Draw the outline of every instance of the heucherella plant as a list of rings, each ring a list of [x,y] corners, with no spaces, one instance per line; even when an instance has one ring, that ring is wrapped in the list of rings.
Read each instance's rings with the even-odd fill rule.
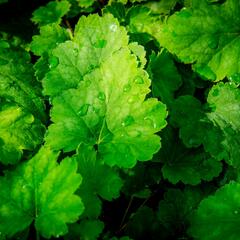
[[[236,0],[62,0],[37,1],[0,0],[0,240],[62,239],[67,240],[160,240],[176,239],[211,240],[239,240],[240,231],[238,227],[240,208],[239,200],[240,134],[240,69],[239,65],[240,47],[240,2]]]

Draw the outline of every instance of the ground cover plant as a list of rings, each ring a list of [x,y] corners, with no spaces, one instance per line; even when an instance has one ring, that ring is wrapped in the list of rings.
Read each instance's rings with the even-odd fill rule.
[[[35,0],[0,0],[0,239],[38,240],[42,239],[87,240],[184,240],[240,240],[240,185],[239,181],[240,151],[240,2],[236,0],[99,0],[57,0],[53,1]]]

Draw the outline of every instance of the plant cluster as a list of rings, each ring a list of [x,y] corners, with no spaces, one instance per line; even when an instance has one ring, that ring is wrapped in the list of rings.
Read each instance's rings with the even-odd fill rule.
[[[38,1],[0,0],[0,239],[32,239],[97,240],[174,240],[186,239],[207,240],[240,240],[240,185],[239,181],[240,151],[240,2],[236,0],[98,0],[66,0]]]

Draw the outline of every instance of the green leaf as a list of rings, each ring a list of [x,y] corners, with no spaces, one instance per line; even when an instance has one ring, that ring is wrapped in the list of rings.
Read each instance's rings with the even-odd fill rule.
[[[140,198],[146,198],[150,196],[152,192],[151,187],[160,182],[161,178],[160,171],[161,173],[161,165],[158,163],[148,162],[150,163],[143,163],[139,162],[133,169],[125,171],[128,174],[123,176],[124,181],[124,185],[122,191],[125,195],[130,196],[134,196]]]
[[[162,21],[160,15],[152,13],[151,9],[148,8],[144,6],[138,5],[129,9],[129,10],[126,16],[128,26],[127,27],[128,31],[131,33],[146,33],[151,36],[152,36],[157,39],[159,38],[160,28],[162,24]]]
[[[84,217],[92,217],[90,218],[96,217],[100,214],[101,208],[101,200],[98,198],[100,197],[103,199],[110,201],[115,198],[119,197],[120,191],[123,184],[121,179],[115,171],[110,167],[105,165],[99,161],[96,157],[96,153],[92,147],[93,146],[80,145],[77,155],[75,157],[78,163],[79,167],[79,172],[83,178],[82,183],[78,192],[82,199],[85,206],[85,210],[83,216]]]
[[[40,35],[37,35],[33,36],[32,41],[30,46],[31,50],[34,54],[38,56],[42,56],[45,53],[51,53],[52,50],[59,44],[68,40],[69,38],[69,34],[66,29],[65,29],[61,27],[57,24],[48,24],[48,25],[40,27]]]
[[[191,227],[189,231],[192,236],[197,239],[202,240],[208,240],[231,239],[235,240],[239,238],[240,231],[239,228],[239,219],[240,207],[239,203],[240,183],[232,182],[217,190],[217,191],[214,195],[207,198],[202,201],[192,219]]]
[[[0,46],[0,97],[3,97],[8,100],[16,103],[26,111],[33,114],[35,117],[45,121],[46,119],[45,107],[42,99],[41,98],[41,88],[38,82],[35,80],[33,70],[32,64],[30,62],[30,56],[27,52],[20,49],[11,48],[5,46],[4,48]]]
[[[173,60],[168,52],[164,51],[157,55],[151,55],[150,60],[150,62],[148,66],[148,70],[151,76],[153,81],[152,84],[152,93],[154,97],[158,97],[165,103],[169,106],[171,106],[170,105],[174,99],[174,92],[179,89],[182,83],[181,77],[179,73],[178,72]]]
[[[85,221],[81,221],[80,225],[79,223],[79,227],[80,235],[81,239],[86,240],[95,240],[99,239],[99,236],[103,230],[104,226],[103,222],[102,222],[98,220],[87,220]]]
[[[79,6],[85,8],[92,6],[95,1],[96,0],[77,0]]]
[[[108,5],[102,10],[104,14],[110,13],[117,19],[118,19],[119,22],[122,26],[122,24],[125,25],[126,19],[126,11],[125,7],[122,3],[118,2],[115,2],[111,3],[111,5]]]
[[[169,234],[168,239],[173,238],[176,232],[182,232],[182,228],[188,228],[190,224],[191,217],[193,213],[194,209],[196,209],[202,198],[202,193],[197,189],[185,187],[182,191],[178,189],[168,189],[164,194],[164,200],[161,200],[158,207],[157,216],[160,223],[165,227],[165,231]]]
[[[145,6],[146,6],[151,9],[152,12],[158,14],[169,14],[170,12],[174,7],[177,3],[179,1],[175,0],[159,0],[161,1],[157,1],[151,2],[151,1],[146,3]]]
[[[18,162],[21,158],[24,150],[34,150],[41,142],[42,144],[45,128],[39,120],[34,118],[34,116],[30,113],[25,111],[20,107],[15,104],[7,103],[1,103],[0,108],[0,161],[5,164],[14,164]]]
[[[87,219],[85,220],[81,220],[80,224],[76,223],[73,224],[69,226],[69,232],[64,238],[64,239],[69,240],[80,240],[78,239],[85,240],[97,240],[102,232],[104,227],[104,223],[99,220],[91,220]]]
[[[61,1],[51,1],[45,6],[43,6],[39,8],[33,12],[33,16],[31,20],[35,23],[40,25],[41,26],[46,25],[51,23],[55,23],[59,24],[61,22],[62,18],[69,10],[71,5],[70,5],[68,1],[63,0]]]
[[[140,64],[141,67],[144,68],[147,62],[146,57],[146,53],[144,47],[140,45],[136,42],[133,42],[129,44],[129,47],[132,53],[136,55]]]
[[[239,1],[232,0],[228,0],[223,4],[210,4],[212,5],[207,4],[206,0],[200,1],[194,0],[192,3],[192,7],[182,9],[181,11],[174,14],[168,19],[165,25],[161,30],[160,43],[185,63],[192,63],[195,70],[204,77],[211,80],[221,80],[227,76],[231,76],[235,74],[239,74],[239,56],[240,52],[239,47],[240,43],[239,30],[240,18],[239,20],[240,10],[240,6]]]
[[[170,119],[172,125],[180,128],[179,135],[183,142],[185,146],[189,148],[194,147],[194,148],[198,147],[203,143],[205,151],[211,154],[215,159],[221,160],[226,157],[226,152],[222,144],[224,137],[221,130],[213,124],[211,120],[207,117],[206,113],[206,109],[202,106],[201,102],[192,96],[186,95],[187,96],[182,96],[175,100],[171,106],[172,108]]]
[[[185,184],[195,185],[199,184],[202,180],[209,181],[218,176],[222,169],[222,164],[201,149],[191,149],[184,147],[181,141],[179,141],[176,135],[170,127],[163,132],[162,140],[163,138],[163,146],[161,150],[159,155],[160,159],[164,164],[162,169],[163,177],[168,180],[172,183],[175,184],[181,181]]]
[[[223,84],[225,83],[219,83],[213,87],[209,93],[208,98],[208,102],[212,109],[211,113],[207,113],[208,118],[217,126],[221,129],[224,137],[222,141],[224,148],[228,153],[228,157],[226,157],[227,163],[236,167],[240,166],[239,156],[240,152],[239,146],[240,142],[239,138],[240,134],[240,125],[239,121],[240,115],[239,108],[240,110],[240,90],[233,84],[229,83]]]
[[[48,238],[52,236],[58,237],[67,233],[68,229],[66,223],[71,223],[76,221],[83,210],[83,205],[79,197],[73,194],[81,183],[81,176],[76,173],[77,169],[77,163],[74,159],[68,158],[64,159],[59,165],[56,161],[58,154],[47,148],[43,148],[30,160],[20,165],[14,170],[6,173],[5,176],[0,178],[0,232],[8,237],[12,237],[14,234],[23,230],[30,226],[31,222],[34,221],[35,228],[43,237]]]
[[[53,107],[51,113],[52,124],[49,129],[46,139],[47,144],[57,150],[71,151],[76,149],[80,143],[86,143],[92,145],[97,144],[100,158],[110,166],[117,165],[121,167],[131,167],[135,165],[137,159],[143,161],[151,159],[153,154],[160,148],[160,140],[156,133],[166,126],[166,106],[155,99],[144,99],[149,91],[150,81],[147,74],[138,64],[136,56],[132,54],[127,45],[127,36],[125,31],[111,15],[101,17],[91,14],[88,18],[82,17],[76,26],[74,40],[59,45],[53,52],[53,61],[57,63],[46,76],[44,80],[44,92],[52,96],[60,95],[52,99]]]
[[[120,27],[117,21],[110,15],[106,15],[102,18],[97,15],[91,15],[87,17],[82,16],[76,26],[74,39],[58,46],[53,52],[55,59],[58,58],[59,64],[52,69],[43,82],[45,95],[55,96],[59,94],[64,90],[71,88],[77,88],[78,84],[84,78],[82,77],[94,69],[100,67],[102,63],[112,56],[112,54],[128,44],[128,37],[124,28]]]
[[[141,206],[137,211],[131,215],[129,220],[126,225],[126,229],[125,231],[131,238],[136,239],[148,239],[150,235],[151,236],[154,236],[156,240],[157,239],[163,239],[165,238],[161,238],[161,230],[162,230],[159,226],[159,222],[157,221],[157,217],[154,211],[150,208],[146,206]]]

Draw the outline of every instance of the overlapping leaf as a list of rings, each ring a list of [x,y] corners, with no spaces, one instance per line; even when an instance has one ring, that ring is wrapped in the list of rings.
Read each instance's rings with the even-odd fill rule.
[[[0,103],[0,162],[7,164],[13,164],[17,162],[21,159],[24,150],[34,150],[36,146],[42,143],[45,130],[45,128],[40,120],[36,119],[31,113],[24,111],[24,109],[15,104],[7,103]]]
[[[77,162],[70,158],[63,160],[60,165],[56,162],[58,154],[47,148],[43,148],[30,160],[20,165],[14,170],[10,172],[6,172],[5,176],[0,178],[0,231],[3,236],[11,237],[15,234],[30,226],[33,220],[36,229],[41,235],[47,238],[54,236],[64,235],[68,230],[66,223],[75,222],[83,210],[83,205],[79,197],[73,194],[81,183],[81,176],[76,173],[77,169]]]
[[[44,92],[52,98],[53,108],[51,112],[51,118],[53,122],[49,129],[46,139],[47,144],[56,149],[62,149],[66,151],[72,151],[82,142],[97,146],[100,156],[106,164],[124,167],[131,167],[135,164],[137,159],[143,161],[151,159],[152,155],[160,148],[160,138],[154,134],[165,126],[166,109],[163,104],[154,99],[144,100],[149,90],[150,81],[147,74],[138,64],[136,56],[132,54],[128,46],[128,38],[125,31],[111,15],[100,17],[96,15],[86,17],[82,17],[76,27],[74,39],[58,46],[53,52],[56,64],[44,79]]]
[[[101,206],[102,204],[100,198],[110,201],[115,198],[119,196],[122,185],[123,184],[121,179],[115,171],[110,167],[105,165],[96,159],[96,153],[92,147],[93,146],[89,146],[81,145],[75,158],[78,163],[79,167],[79,172],[83,178],[82,183],[78,192],[82,198],[85,206],[85,210],[83,216],[84,217],[94,218],[98,217],[101,211]]]
[[[41,26],[46,25],[52,23],[58,23],[58,25],[61,21],[63,16],[68,12],[70,8],[70,4],[68,1],[64,0],[60,1],[51,1],[45,6],[43,6],[34,11],[33,14],[32,21],[35,23],[40,25]]]
[[[32,65],[30,62],[30,56],[27,52],[20,49],[11,48],[8,43],[3,41],[0,47],[0,97],[2,97],[9,101],[15,102],[26,111],[30,112],[36,117],[44,121],[46,120],[45,106],[41,97],[41,88],[39,84],[35,79]]]
[[[240,43],[239,31],[240,15],[240,5],[239,1],[229,0],[222,4],[210,4],[205,0],[201,1],[193,0],[191,6],[173,14],[167,21],[165,25],[161,30],[160,43],[172,53],[177,55],[184,63],[194,63],[194,69],[201,75],[210,80],[221,80],[226,76],[239,79],[240,71],[239,59],[240,53],[239,47]]]
[[[178,138],[171,128],[167,128],[163,133],[163,147],[160,151],[159,155],[160,161],[164,163],[164,165],[162,169],[163,177],[168,180],[172,183],[175,184],[181,181],[185,184],[197,185],[203,180],[208,181],[212,180],[214,177],[218,176],[221,171],[222,167],[221,163],[219,162],[201,149],[194,149],[186,148]]]
[[[240,234],[239,227],[240,218],[239,216],[240,212],[239,197],[240,188],[240,184],[235,182],[231,182],[218,190],[214,195],[207,198],[202,201],[199,206],[196,212],[192,218],[192,222],[190,230],[191,235],[195,238],[201,240],[208,240],[229,239],[238,239]]]

